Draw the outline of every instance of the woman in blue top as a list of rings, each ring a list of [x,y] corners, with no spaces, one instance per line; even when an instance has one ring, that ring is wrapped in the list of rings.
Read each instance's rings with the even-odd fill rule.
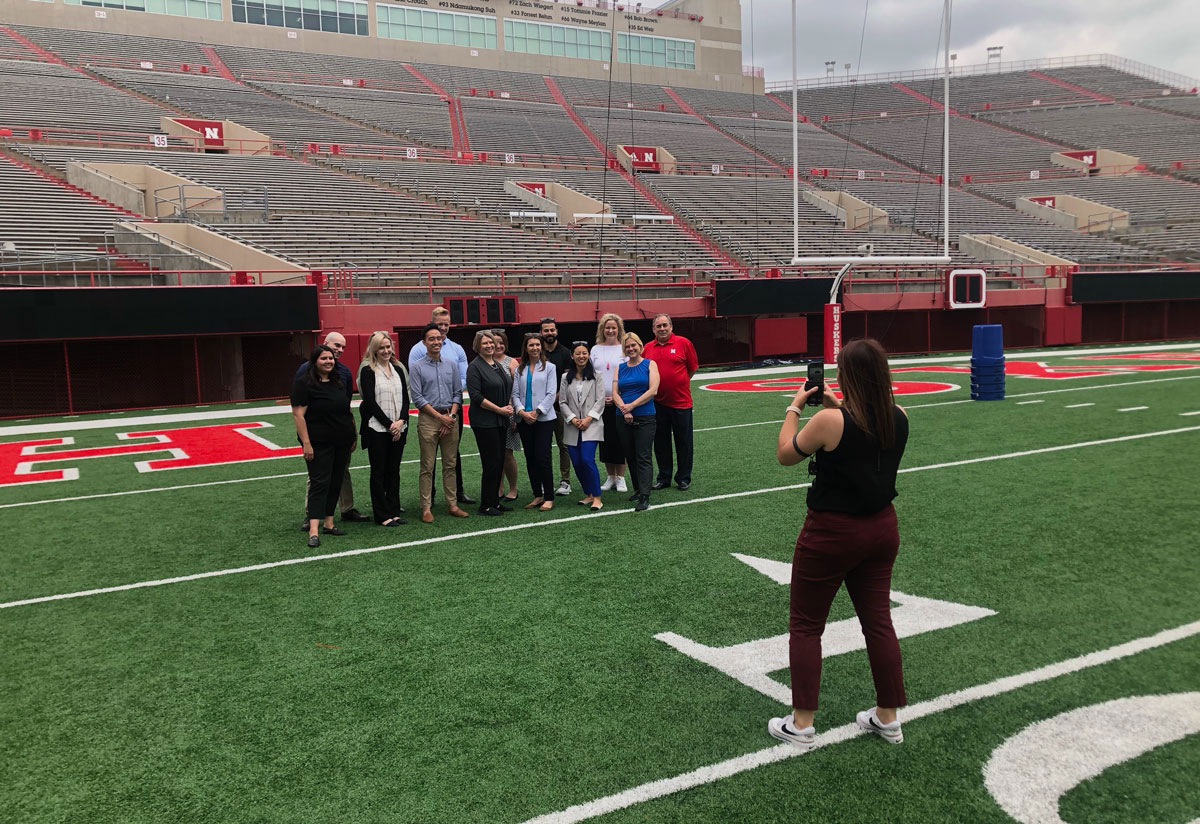
[[[645,511],[649,506],[653,469],[651,458],[656,428],[654,398],[659,388],[659,371],[655,362],[642,357],[643,345],[639,336],[632,332],[624,334],[623,349],[628,361],[619,365],[613,380],[613,401],[616,407],[616,428],[629,465],[633,468],[635,492],[629,499],[636,502],[635,511]]]
[[[551,445],[554,433],[555,401],[558,384],[555,365],[547,360],[543,349],[541,336],[537,333],[525,333],[519,365],[513,382],[512,403],[518,417],[518,431],[521,437],[533,499],[524,509],[552,510],[555,490],[551,462]]]

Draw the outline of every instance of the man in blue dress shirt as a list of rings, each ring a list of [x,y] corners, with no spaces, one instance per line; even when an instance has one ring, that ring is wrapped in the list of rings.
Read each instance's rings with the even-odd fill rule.
[[[450,314],[448,310],[440,306],[433,309],[431,323],[437,325],[442,337],[441,357],[456,362],[461,381],[461,389],[465,389],[467,365],[467,358],[464,348],[449,338]],[[462,464],[455,453],[455,474],[457,486],[457,503],[472,504],[476,501],[466,494],[462,476]],[[411,376],[414,363],[427,354],[424,339],[417,341],[411,349],[408,356],[408,368]],[[457,420],[458,436],[460,443],[463,427],[463,416],[459,415]]]

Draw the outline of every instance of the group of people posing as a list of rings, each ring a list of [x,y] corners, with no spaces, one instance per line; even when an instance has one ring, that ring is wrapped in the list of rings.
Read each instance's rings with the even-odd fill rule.
[[[449,338],[450,312],[439,307],[402,365],[387,331],[372,333],[359,368],[360,420],[357,429],[351,412],[352,374],[339,360],[346,344],[344,336],[331,332],[296,373],[291,394],[293,416],[308,470],[305,523],[309,546],[320,546],[320,535],[346,535],[333,521],[339,509],[343,521],[373,521],[386,527],[406,524],[400,497],[400,468],[410,423],[410,406],[416,409],[420,460],[418,489],[422,522],[433,523],[434,474],[439,454],[442,462],[442,488],[448,516],[469,517],[460,505],[477,503],[464,491],[459,451],[463,422],[464,391],[482,468],[478,514],[501,517],[518,498],[516,452],[524,452],[532,499],[523,506],[526,510],[551,511],[557,497],[570,496],[572,467],[584,494],[577,503],[596,513],[603,508],[602,492],[627,493],[626,465],[632,468],[634,510],[647,510],[651,493],[675,482],[682,491],[692,484],[692,404],[690,381],[699,364],[692,342],[674,333],[671,318],[663,313],[653,319],[654,338],[646,344],[613,313],[600,317],[594,341],[559,342],[556,320],[543,318],[539,331],[524,334],[517,357],[509,356],[507,333],[499,329],[477,331],[471,346],[476,355],[469,363],[465,350]],[[359,440],[370,458],[371,518],[355,510],[348,465]],[[559,449],[559,483],[555,485],[552,449]],[[596,451],[607,475],[601,482]]]

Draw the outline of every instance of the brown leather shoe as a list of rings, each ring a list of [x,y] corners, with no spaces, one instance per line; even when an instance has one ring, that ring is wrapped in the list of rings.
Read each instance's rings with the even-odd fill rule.
[[[421,513],[421,521],[425,523],[433,523],[434,519],[431,511],[427,510]]]
[[[448,510],[448,514],[453,517],[464,518],[470,517],[468,513],[460,508],[456,507],[453,507]]]

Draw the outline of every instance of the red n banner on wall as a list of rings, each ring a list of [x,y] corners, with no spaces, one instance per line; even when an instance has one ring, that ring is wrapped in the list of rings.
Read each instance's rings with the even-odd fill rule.
[[[543,182],[525,182],[515,181],[516,185],[537,195],[540,197],[546,197],[546,184]]]
[[[632,166],[636,169],[654,171],[660,171],[661,169],[657,154],[657,147],[630,145],[622,145],[621,147],[631,158]]]
[[[1080,150],[1078,151],[1069,151],[1061,153],[1066,157],[1082,161],[1090,167],[1094,167],[1097,165],[1096,150]]]
[[[204,146],[223,147],[223,122],[217,121],[182,118],[173,118],[174,121],[188,128],[199,132],[202,137]]]
[[[1027,198],[1032,202],[1055,209],[1056,200],[1056,196],[1039,196]]]

